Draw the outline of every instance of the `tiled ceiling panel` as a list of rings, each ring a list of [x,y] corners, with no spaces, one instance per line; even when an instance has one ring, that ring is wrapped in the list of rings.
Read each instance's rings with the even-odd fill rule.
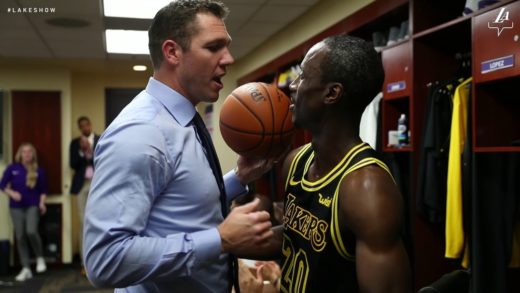
[[[68,58],[103,59],[110,58],[124,59],[149,58],[145,56],[116,56],[105,53],[105,49],[103,33],[107,26],[115,25],[118,29],[142,27],[147,28],[149,21],[139,21],[123,19],[107,20],[102,14],[102,0],[85,0],[81,1],[71,0],[0,0],[0,57],[8,58],[12,57],[64,59]],[[233,39],[231,50],[237,60],[244,56],[318,2],[318,0],[224,0],[223,2],[230,8],[231,12],[226,22],[229,31]],[[56,19],[60,20],[67,19],[85,21],[89,25],[82,27],[58,27],[48,24],[49,20]],[[34,11],[35,7],[42,11]]]

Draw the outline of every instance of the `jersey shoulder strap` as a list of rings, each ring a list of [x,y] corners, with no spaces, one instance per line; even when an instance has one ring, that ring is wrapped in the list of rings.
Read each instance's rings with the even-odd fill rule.
[[[333,198],[332,204],[331,227],[330,231],[333,244],[340,255],[347,260],[354,260],[354,254],[347,249],[345,242],[341,233],[338,214],[339,213],[339,209],[338,205],[339,197],[340,184],[347,175],[356,170],[369,165],[375,164],[387,172],[395,183],[395,181],[389,169],[386,164],[377,158],[377,152],[371,148],[367,148],[356,154],[345,171],[342,175],[336,188]]]
[[[292,160],[285,185],[286,190],[292,181],[300,182],[303,175],[303,171],[308,160],[309,156],[311,156],[313,152],[310,142],[301,148]]]

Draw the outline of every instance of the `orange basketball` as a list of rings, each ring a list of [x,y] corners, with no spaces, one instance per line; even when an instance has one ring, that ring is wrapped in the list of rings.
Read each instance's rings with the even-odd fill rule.
[[[294,130],[291,112],[289,111],[290,99],[280,90],[276,86],[259,82],[252,82],[243,85],[237,88],[227,97],[222,106],[220,113],[220,130],[224,140],[229,147],[237,153],[246,157],[263,158],[273,157],[281,154],[287,147],[291,143]]]

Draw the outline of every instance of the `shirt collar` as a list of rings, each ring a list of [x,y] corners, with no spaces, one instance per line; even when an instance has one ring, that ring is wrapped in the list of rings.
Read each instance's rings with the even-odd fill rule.
[[[93,131],[91,133],[87,138],[90,144],[93,145],[94,143],[95,135]]]
[[[196,110],[192,103],[186,98],[176,91],[165,84],[151,77],[146,87],[145,91],[160,102],[167,110],[178,122],[181,126],[186,126],[190,123],[193,118],[195,114]]]

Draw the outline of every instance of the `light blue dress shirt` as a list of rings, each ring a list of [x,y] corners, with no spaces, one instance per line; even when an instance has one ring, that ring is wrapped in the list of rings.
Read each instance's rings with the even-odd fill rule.
[[[228,254],[221,254],[221,239],[216,227],[223,221],[217,183],[191,121],[196,110],[188,100],[161,82],[151,78],[145,90],[133,99],[103,133],[95,150],[95,171],[85,212],[83,249],[88,277],[97,286],[120,288],[115,292],[227,292],[230,285],[228,278]],[[224,178],[229,201],[246,191],[232,170]]]

